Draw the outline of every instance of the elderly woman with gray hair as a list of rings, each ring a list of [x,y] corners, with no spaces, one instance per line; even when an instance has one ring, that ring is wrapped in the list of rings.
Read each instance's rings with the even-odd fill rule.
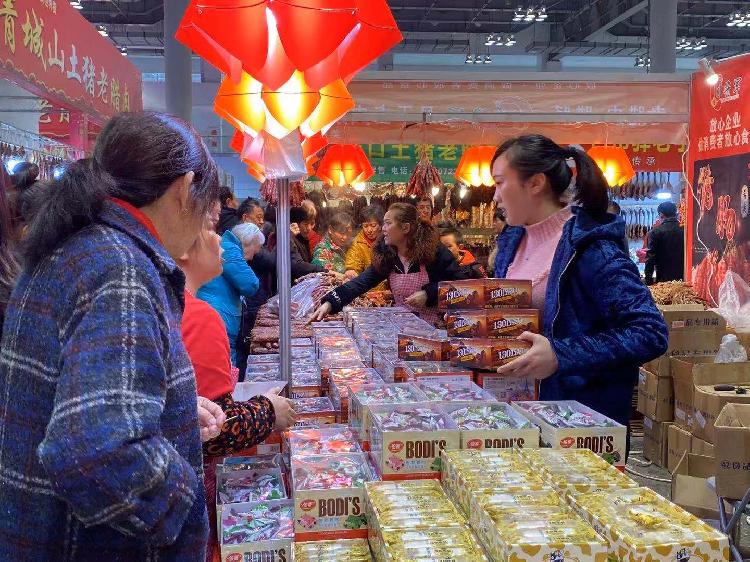
[[[247,262],[252,259],[265,242],[265,237],[258,227],[251,223],[242,223],[225,232],[221,241],[223,264],[222,274],[202,286],[195,296],[211,305],[220,315],[226,327],[230,345],[232,365],[236,366],[236,342],[240,327],[241,315],[241,297],[252,297],[259,289],[259,280]]]

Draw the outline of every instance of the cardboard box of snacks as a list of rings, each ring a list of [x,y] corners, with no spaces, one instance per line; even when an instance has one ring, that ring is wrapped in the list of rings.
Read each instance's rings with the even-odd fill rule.
[[[639,371],[638,394],[638,411],[646,417],[659,422],[667,422],[674,420],[674,390],[671,376],[660,376],[643,368]]]
[[[691,451],[692,443],[692,438],[691,434],[675,424],[670,424],[667,430],[667,461],[666,468],[672,473],[684,454]]]
[[[515,338],[526,332],[539,333],[540,326],[539,311],[535,309],[489,309],[485,310],[463,310],[449,311],[446,317],[448,336],[454,338]]]
[[[662,467],[667,467],[668,447],[668,428],[671,422],[663,422],[655,421],[645,417],[643,421],[644,425],[644,431],[643,454],[646,459],[651,461],[656,465]]]
[[[491,278],[489,279],[474,279],[447,281],[440,282],[438,288],[438,305],[440,309],[454,310],[461,309],[506,308],[531,308],[532,284],[530,280],[514,280]]]
[[[715,444],[714,448],[716,483],[717,492],[720,496],[735,499],[742,498],[750,486],[750,405],[730,403],[724,406],[715,422]]]

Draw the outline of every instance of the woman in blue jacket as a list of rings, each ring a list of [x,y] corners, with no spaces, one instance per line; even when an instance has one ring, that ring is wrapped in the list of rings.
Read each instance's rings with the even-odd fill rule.
[[[508,225],[498,243],[495,277],[512,277],[513,271],[545,270],[535,276],[533,300],[543,309],[542,335],[524,334],[521,338],[533,344],[528,353],[498,370],[502,374],[540,379],[540,400],[577,400],[624,425],[630,420],[633,387],[636,383],[639,365],[666,353],[668,340],[667,325],[623,246],[624,223],[622,218],[607,213],[608,185],[596,163],[583,151],[561,147],[542,135],[528,135],[507,141],[497,151],[493,161],[493,173],[496,183],[495,201],[505,212]],[[569,197],[575,205],[567,209],[564,199]],[[540,228],[546,236],[538,236]]]
[[[251,297],[259,290],[259,280],[248,263],[260,249],[265,241],[265,237],[257,226],[251,223],[242,223],[225,232],[221,242],[223,265],[222,274],[200,288],[196,296],[208,303],[220,314],[226,327],[229,339],[232,365],[236,366],[236,345],[241,319],[241,297]]]

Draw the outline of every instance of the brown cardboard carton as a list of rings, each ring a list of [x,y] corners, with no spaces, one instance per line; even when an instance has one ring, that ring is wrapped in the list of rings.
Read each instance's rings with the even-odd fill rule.
[[[674,471],[683,455],[691,450],[691,441],[692,437],[690,433],[684,430],[675,424],[670,424],[667,430],[668,437],[667,468],[670,472]]]
[[[705,519],[719,519],[718,506],[715,492],[707,484],[707,480],[714,475],[714,458],[685,453],[678,463],[672,475],[671,492],[672,502],[698,517]]]
[[[746,388],[750,387],[750,362],[718,364],[713,362],[713,357],[693,357],[691,358],[672,358],[675,387],[675,422],[687,429],[691,429],[693,435],[710,443],[714,442],[714,421],[725,404],[730,403],[750,403],[750,394],[738,394],[733,390],[716,390],[715,385],[740,386]],[[679,411],[684,406],[689,427],[683,426],[680,422]]]
[[[697,455],[711,457],[713,458],[715,455],[715,446],[712,444],[697,437],[693,436],[691,444],[691,453]]]
[[[717,494],[723,497],[738,499],[743,497],[750,485],[750,405],[730,403],[724,406],[715,422],[715,469]]]
[[[638,396],[638,411],[652,420],[662,422],[674,420],[674,392],[671,376],[660,376],[642,368],[639,373]]]
[[[668,447],[667,443],[669,422],[661,422],[645,417],[643,421],[644,423],[644,435],[643,454],[646,459],[652,461],[656,466],[665,467],[667,463],[667,459]]]
[[[506,364],[527,352],[532,347],[529,342],[513,339],[451,339],[450,360],[453,365],[466,368],[491,370]]]

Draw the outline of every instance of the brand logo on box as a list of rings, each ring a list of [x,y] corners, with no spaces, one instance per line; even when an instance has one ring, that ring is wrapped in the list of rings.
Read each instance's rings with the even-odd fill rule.
[[[480,439],[471,439],[467,444],[467,448],[472,449],[481,449],[482,445],[482,440]]]
[[[388,445],[388,448],[391,453],[397,453],[403,450],[405,445],[404,442],[398,441],[394,441]]]
[[[566,437],[560,441],[560,446],[565,449],[570,448],[575,444],[575,438],[573,437]]]
[[[287,562],[288,560],[286,549],[282,549],[251,552],[247,552],[243,554],[236,553],[230,555],[226,558],[226,562]]]
[[[316,505],[316,504],[315,500],[309,499],[300,503],[300,507],[303,511],[307,512],[312,510]]]

